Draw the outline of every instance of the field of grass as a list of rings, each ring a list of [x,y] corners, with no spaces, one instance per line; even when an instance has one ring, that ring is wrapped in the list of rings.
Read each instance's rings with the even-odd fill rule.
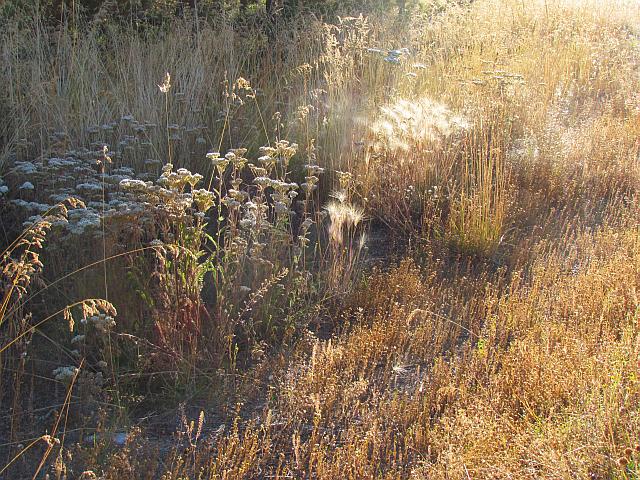
[[[188,9],[157,24],[114,18],[104,8],[89,20],[73,9],[53,22],[38,10],[0,17],[0,251],[0,479],[542,479],[640,480],[640,3],[636,0],[426,0],[386,9],[307,11],[264,13],[260,7],[204,13]]]

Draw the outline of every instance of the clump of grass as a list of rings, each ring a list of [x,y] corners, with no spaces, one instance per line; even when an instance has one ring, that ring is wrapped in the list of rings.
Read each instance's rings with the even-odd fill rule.
[[[506,151],[510,133],[508,125],[501,124],[499,114],[493,118],[483,119],[466,134],[462,141],[462,155],[464,159],[460,174],[461,182],[449,190],[451,198],[445,236],[447,241],[451,242],[456,249],[462,252],[490,256],[495,253],[505,233],[507,211],[509,200],[509,172],[506,163]]]
[[[36,21],[2,31],[6,91],[0,110],[12,112],[6,160],[1,200],[6,208],[39,214],[75,190],[87,203],[85,214],[71,209],[57,248],[46,248],[48,270],[40,271],[36,236],[3,260],[11,306],[2,308],[0,335],[4,387],[11,375],[11,437],[23,445],[10,452],[4,472],[39,471],[61,476],[167,478],[636,478],[638,340],[638,141],[637,12],[622,2],[560,1],[479,0],[428,7],[426,16],[354,15],[330,23],[300,14],[268,31],[221,17],[216,25],[179,20],[162,32],[139,32],[125,26],[80,32],[64,24],[53,37]],[[121,257],[127,261],[102,270],[114,277],[69,285],[75,274],[48,282],[43,291],[58,291],[63,302],[85,289],[108,287],[113,305],[92,299],[60,310],[67,322],[45,330],[39,325],[52,319],[22,286],[74,264],[65,250],[95,243],[96,235],[103,242],[99,261],[80,267],[83,273]],[[171,447],[151,429],[127,429],[124,442],[109,433],[152,411],[164,411],[185,400]],[[378,243],[400,239],[410,246],[373,268],[365,259],[369,218]],[[34,423],[41,408],[53,417],[51,435],[30,443],[19,412],[29,412]],[[92,446],[72,434],[74,428],[97,428]],[[152,81],[172,71],[160,94]],[[125,272],[140,298],[126,295]],[[56,385],[55,393],[41,397],[45,382]]]
[[[358,278],[361,254],[366,244],[366,232],[363,226],[364,214],[363,210],[349,203],[344,192],[337,192],[334,200],[330,201],[325,207],[329,223],[328,230],[329,241],[326,261],[329,265],[327,274],[328,282],[326,286],[333,295],[349,291],[354,281]]]

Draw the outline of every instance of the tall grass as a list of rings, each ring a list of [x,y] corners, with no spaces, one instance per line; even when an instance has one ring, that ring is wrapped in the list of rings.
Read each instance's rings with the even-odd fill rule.
[[[0,323],[0,380],[12,404],[6,471],[19,475],[47,469],[51,475],[85,478],[639,478],[638,343],[640,132],[640,6],[635,2],[477,0],[473,2],[428,2],[411,17],[380,13],[339,18],[333,23],[303,13],[272,25],[243,23],[225,16],[196,24],[188,14],[161,31],[94,22],[82,31],[64,24],[52,32],[38,16],[6,28],[1,34],[4,129],[2,208],[21,222],[19,208],[38,209],[71,182],[95,210],[80,235],[61,235],[44,250],[44,272],[28,240],[21,260],[6,254]],[[73,322],[79,311],[63,307],[66,325],[52,323],[49,310],[105,290],[120,314],[115,325],[108,304],[83,302],[85,323]],[[170,412],[182,401],[176,438],[169,442],[155,428],[132,428],[135,420],[168,426],[148,412]],[[43,418],[51,437],[31,429],[40,408],[57,418]],[[127,210],[107,214],[106,198],[127,202]],[[96,151],[114,164],[86,165]],[[45,284],[25,286],[14,279],[34,276]],[[56,158],[89,158],[69,165]],[[44,381],[56,384],[57,392],[45,392]],[[51,307],[32,301],[43,296]]]

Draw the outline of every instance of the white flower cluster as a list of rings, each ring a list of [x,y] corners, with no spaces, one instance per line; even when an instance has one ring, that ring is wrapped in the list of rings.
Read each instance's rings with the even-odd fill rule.
[[[67,227],[70,233],[78,235],[85,233],[85,230],[92,228],[99,228],[101,224],[101,215],[92,209],[82,208],[78,209],[72,209],[68,211],[68,222]]]
[[[166,212],[179,217],[191,214],[201,218],[215,203],[217,197],[214,192],[204,189],[195,189],[196,185],[202,180],[203,176],[195,172],[195,174],[184,168],[174,171],[172,164],[168,164],[163,167],[161,175],[155,183],[150,181],[128,178],[121,181],[119,185],[125,195],[124,199],[130,204],[143,206],[142,210],[136,210],[135,214],[140,213],[149,217],[155,213]],[[128,213],[135,213],[130,208]],[[193,213],[191,209],[197,210]]]
[[[55,380],[59,381],[65,384],[70,384],[78,373],[78,368],[73,366],[65,366],[63,367],[59,367],[53,370],[52,374],[54,375]]]
[[[99,332],[104,333],[108,333],[110,329],[114,327],[116,323],[113,317],[103,313],[95,315],[82,319],[81,323],[89,325],[93,325]]]
[[[44,156],[30,161],[17,160],[5,176],[6,184],[0,178],[0,198],[9,197],[17,208],[25,211],[28,216],[46,211],[56,204],[70,197],[76,197],[87,205],[87,213],[78,215],[61,230],[70,235],[87,235],[100,224],[96,217],[128,219],[150,207],[146,201],[138,201],[127,192],[121,191],[120,184],[123,180],[139,180],[144,182],[157,179],[157,171],[163,162],[152,158],[153,146],[149,141],[152,131],[158,128],[157,124],[145,121],[139,121],[130,113],[114,121],[88,126],[85,131],[89,139],[88,148],[75,148],[48,158]],[[172,136],[199,145],[205,144],[206,126],[172,125],[170,129]],[[68,145],[69,136],[66,132],[55,132],[50,135],[51,144]],[[141,165],[144,172],[135,172],[131,167],[115,166],[122,163]],[[104,145],[115,145],[114,151],[104,151]]]
[[[259,149],[262,156],[258,158],[258,162],[267,168],[277,165],[281,165],[286,169],[291,158],[297,153],[298,145],[295,143],[290,144],[287,140],[278,140],[274,147],[268,146],[264,146]]]
[[[40,158],[31,162],[22,161],[16,162],[13,168],[8,172],[7,179],[16,188],[11,191],[22,192],[29,192],[30,197],[35,199],[28,201],[23,198],[12,198],[11,203],[31,216],[26,223],[31,224],[38,219],[38,215],[48,212],[56,205],[73,197],[82,201],[87,208],[69,210],[68,221],[61,219],[54,222],[55,226],[63,227],[69,235],[82,235],[101,226],[102,217],[108,217],[130,212],[135,207],[123,201],[117,188],[120,181],[134,176],[133,170],[126,167],[115,169],[112,174],[99,173],[95,167],[96,159],[105,154],[101,151],[82,149],[69,152],[65,157]],[[2,181],[0,193],[5,194],[10,191]],[[55,191],[50,191],[51,180],[55,179]]]

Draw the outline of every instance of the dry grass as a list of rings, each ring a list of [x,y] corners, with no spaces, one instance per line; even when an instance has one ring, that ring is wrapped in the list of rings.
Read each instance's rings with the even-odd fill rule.
[[[322,478],[327,479],[640,478],[640,317],[640,243],[638,191],[640,184],[640,4],[629,2],[478,0],[466,6],[451,1],[437,15],[348,17],[331,24],[302,15],[269,35],[258,26],[239,26],[227,19],[193,30],[188,18],[162,33],[135,34],[125,28],[47,31],[37,20],[26,31],[9,27],[3,34],[2,109],[12,114],[4,129],[8,142],[2,158],[9,198],[41,203],[57,188],[45,162],[33,163],[45,173],[28,174],[20,162],[110,144],[114,167],[131,167],[153,177],[168,160],[183,171],[166,168],[157,185],[132,182],[128,199],[145,198],[146,208],[108,222],[103,206],[93,237],[55,236],[45,250],[46,268],[10,251],[2,258],[4,302],[0,310],[0,386],[9,385],[0,402],[10,426],[0,444],[16,479],[44,469],[54,478]],[[82,350],[69,345],[68,325],[52,325],[49,309],[31,300],[53,286],[62,295],[50,305],[105,295],[120,311],[115,327],[93,310]],[[177,431],[151,411],[168,412],[176,401],[184,402]],[[411,244],[399,252],[365,240],[368,227],[375,238]],[[389,253],[380,267],[367,263],[367,247]],[[63,245],[90,245],[90,252],[70,258]],[[103,182],[93,202],[119,191]],[[128,273],[144,302],[134,298],[122,278]],[[228,160],[205,152],[238,148]],[[157,91],[166,71],[171,72],[171,88]],[[20,263],[27,276],[18,281],[10,266]],[[161,349],[179,360],[156,362]],[[48,426],[50,438],[32,427],[39,421]],[[207,203],[195,216],[191,202]],[[67,322],[79,312],[65,309]],[[124,442],[113,434],[127,431]]]

